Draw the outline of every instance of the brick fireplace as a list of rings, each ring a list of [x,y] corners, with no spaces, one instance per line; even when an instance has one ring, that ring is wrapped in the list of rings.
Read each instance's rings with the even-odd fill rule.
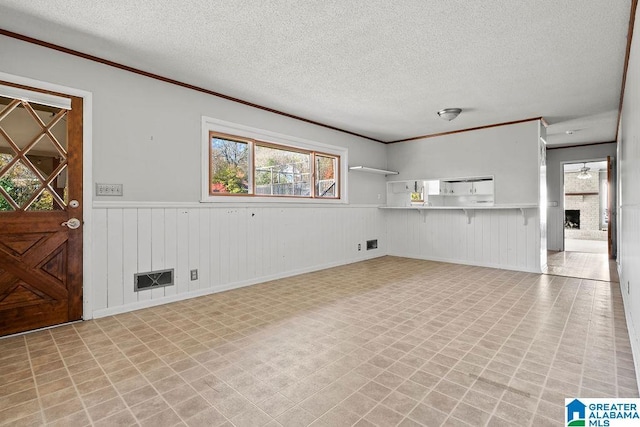
[[[565,172],[565,238],[588,240],[607,240],[606,224],[603,224],[603,203],[600,196],[600,188],[603,179],[607,177],[597,170],[591,170],[589,179],[577,179],[578,172]]]

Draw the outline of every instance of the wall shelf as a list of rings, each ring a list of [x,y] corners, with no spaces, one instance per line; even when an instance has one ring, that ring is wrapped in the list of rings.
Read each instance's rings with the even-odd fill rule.
[[[380,206],[379,209],[387,209],[391,210],[395,209],[406,210],[416,209],[421,210],[462,210],[466,209],[475,210],[500,209],[532,209],[540,207],[534,204],[518,204],[508,205],[491,205],[490,206],[484,205],[485,206],[480,205],[474,206],[470,205],[460,206],[421,206],[417,205],[413,206],[398,207],[392,206]]]
[[[516,204],[512,205],[502,205],[480,206],[408,206],[404,207],[384,206],[380,206],[379,209],[392,210],[415,210],[425,216],[425,221],[427,211],[432,210],[461,210],[467,218],[467,223],[470,225],[474,210],[485,210],[508,209],[516,209],[520,211],[524,225],[527,225],[527,210],[532,209],[537,209],[539,205],[525,204]]]
[[[348,170],[365,172],[369,173],[385,175],[397,175],[400,173],[397,171],[393,171],[363,166],[351,166]]]

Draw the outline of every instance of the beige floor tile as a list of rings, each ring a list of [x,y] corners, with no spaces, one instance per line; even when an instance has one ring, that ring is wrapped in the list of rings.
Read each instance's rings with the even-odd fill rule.
[[[311,424],[311,426],[316,427],[349,427],[353,425],[359,420],[359,416],[348,410],[340,407],[336,407],[323,415]]]
[[[65,417],[70,414],[84,410],[83,403],[78,397],[74,399],[68,400],[63,403],[58,404],[45,409],[43,410],[45,421],[48,423]]]
[[[81,427],[91,425],[90,419],[86,411],[83,410],[75,413],[68,414],[64,417],[48,423],[45,425],[52,427],[67,427],[71,426],[76,427]]]
[[[175,411],[182,419],[186,419],[190,418],[199,413],[211,407],[209,403],[205,399],[200,396],[195,396],[178,404],[173,407]]]
[[[26,390],[8,395],[0,398],[0,408],[9,408],[38,398],[36,388],[31,388]]]
[[[116,413],[94,423],[94,427],[101,427],[124,426],[133,426],[137,424],[135,417],[127,410],[123,410]]]
[[[35,399],[30,401],[26,402],[7,408],[0,409],[0,420],[4,420],[4,422],[8,423],[30,416],[39,411],[39,404]]]
[[[174,406],[178,404],[195,396],[197,393],[190,385],[186,384],[176,388],[162,394],[162,396],[169,405]]]
[[[114,316],[0,340],[0,384],[0,417],[16,423],[67,425],[139,423],[143,425],[203,425],[209,416],[212,424],[317,425],[463,425],[520,423],[562,421],[564,396],[638,397],[634,366],[619,286],[615,283],[389,257],[359,263]],[[564,261],[578,263],[580,258],[571,256]]]
[[[42,396],[40,396],[40,403],[42,408],[44,409],[64,402],[79,397],[75,387],[69,387],[56,392]]]
[[[214,408],[209,408],[191,417],[186,420],[186,424],[190,427],[217,427],[229,421]]]
[[[254,406],[249,406],[246,410],[232,418],[231,421],[236,427],[259,427],[263,426],[272,421],[271,417],[261,410]]]
[[[284,427],[302,427],[310,425],[316,418],[308,412],[298,406],[295,407],[287,411],[275,419]]]
[[[175,425],[181,421],[180,417],[171,409],[166,409],[161,412],[157,413],[153,415],[148,418],[139,421],[140,426],[145,427],[171,426]]]
[[[132,407],[159,395],[156,389],[150,385],[147,385],[137,389],[129,392],[122,395],[122,397],[127,406]]]
[[[409,418],[423,425],[429,425],[438,426],[444,423],[447,418],[447,414],[437,410],[427,405],[423,404],[419,404],[409,415]]]
[[[125,409],[126,406],[120,397],[114,398],[87,409],[92,421],[96,422],[103,419],[115,414]]]
[[[294,406],[293,402],[284,396],[279,393],[275,393],[275,394],[268,398],[258,403],[257,406],[268,415],[275,418],[280,415]]]

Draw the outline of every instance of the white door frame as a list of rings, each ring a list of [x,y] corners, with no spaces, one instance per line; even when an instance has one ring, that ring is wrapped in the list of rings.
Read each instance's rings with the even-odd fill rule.
[[[83,99],[83,215],[83,312],[82,319],[87,320],[93,318],[93,307],[92,290],[90,285],[92,274],[92,201],[93,196],[92,187],[92,93],[87,91],[6,73],[0,72],[0,80],[16,84],[78,97]]]
[[[560,203],[561,208],[562,222],[561,230],[562,234],[561,245],[561,251],[565,252],[565,231],[564,226],[565,204],[565,191],[564,187],[565,173],[565,165],[571,164],[575,164],[593,162],[608,161],[606,156],[603,158],[592,158],[581,160],[568,160],[560,162],[561,172],[561,205]]]

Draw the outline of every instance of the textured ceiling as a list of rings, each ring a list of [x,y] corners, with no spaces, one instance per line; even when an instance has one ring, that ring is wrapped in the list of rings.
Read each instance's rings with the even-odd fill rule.
[[[541,0],[531,1],[405,0],[397,3],[384,0],[262,0],[190,0],[136,0],[50,0],[43,2],[0,0],[0,28],[15,32],[308,119],[384,141],[392,141],[419,136],[544,116],[548,123],[548,144],[558,146],[615,140],[631,0]],[[448,107],[461,107],[464,113],[450,123],[436,117],[438,110]]]

